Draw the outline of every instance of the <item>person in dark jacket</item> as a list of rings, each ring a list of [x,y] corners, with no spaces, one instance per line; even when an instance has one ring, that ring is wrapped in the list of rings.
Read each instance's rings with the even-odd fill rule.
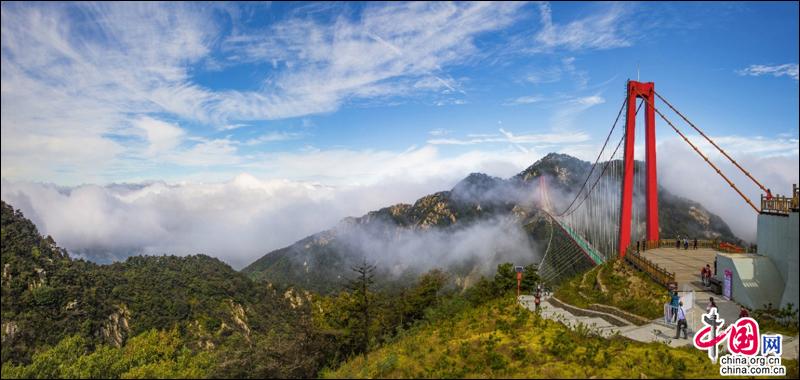
[[[681,331],[683,331],[684,339],[688,339],[686,315],[682,307],[684,303],[680,302],[677,311],[677,320],[678,318],[677,329],[675,339],[679,339]]]

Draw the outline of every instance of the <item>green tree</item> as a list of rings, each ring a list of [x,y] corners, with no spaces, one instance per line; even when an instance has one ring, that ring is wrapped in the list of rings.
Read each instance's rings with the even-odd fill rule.
[[[371,294],[371,288],[374,283],[374,276],[375,266],[367,263],[366,258],[358,265],[350,269],[356,273],[356,277],[348,282],[347,288],[352,292],[354,299],[354,308],[359,322],[358,328],[360,339],[360,349],[364,354],[366,362],[368,356],[368,352],[370,335],[369,332],[371,323],[370,318],[370,314],[372,307],[371,299],[374,298]]]

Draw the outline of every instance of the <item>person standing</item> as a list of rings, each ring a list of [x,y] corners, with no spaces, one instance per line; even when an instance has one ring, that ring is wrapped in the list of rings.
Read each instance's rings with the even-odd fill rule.
[[[679,306],[680,300],[680,298],[677,291],[673,291],[672,293],[670,305],[670,319],[673,323],[676,322],[677,316],[677,310]]]
[[[684,245],[684,249],[687,250],[688,250],[688,238],[684,238],[684,242],[683,240]]]
[[[682,307],[684,303],[680,302],[677,309],[677,318],[678,320],[677,325],[677,329],[675,339],[679,339],[681,331],[683,331],[684,339],[688,339],[687,327],[687,323],[685,313]]]
[[[697,250],[697,245],[698,243],[697,238],[694,238],[693,243],[693,249],[696,250]]]
[[[746,306],[741,306],[740,309],[739,318],[743,318],[748,317],[750,316],[748,310],[744,307]]]
[[[709,303],[707,307],[707,312],[710,312],[712,308],[717,308],[717,305],[716,305],[714,300],[713,297],[710,297],[709,299]]]
[[[540,291],[537,290],[534,297],[535,308],[535,312],[539,313],[541,300],[541,295]]]
[[[715,256],[714,263],[714,270],[713,274],[716,278],[717,274],[717,259]]]
[[[676,249],[680,249],[680,237],[678,237],[680,236],[676,237]]]
[[[701,277],[701,281],[704,287],[705,285],[706,287],[706,269],[705,267],[701,267],[701,274],[700,272]]]

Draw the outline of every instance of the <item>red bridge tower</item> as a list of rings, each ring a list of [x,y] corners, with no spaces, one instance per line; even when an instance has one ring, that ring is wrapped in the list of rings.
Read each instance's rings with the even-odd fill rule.
[[[624,257],[626,250],[630,244],[631,236],[631,222],[634,168],[634,156],[636,109],[636,101],[640,96],[646,100],[645,110],[646,188],[646,237],[648,241],[659,240],[658,207],[656,164],[654,95],[654,82],[643,83],[636,81],[628,81],[627,92],[626,130],[624,152],[624,169],[621,199],[619,242],[620,257]]]

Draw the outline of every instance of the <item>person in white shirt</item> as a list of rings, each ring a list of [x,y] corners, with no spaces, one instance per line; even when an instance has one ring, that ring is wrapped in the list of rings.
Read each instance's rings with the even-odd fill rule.
[[[679,339],[680,333],[683,330],[684,339],[688,339],[686,315],[682,307],[684,302],[680,301],[677,310],[677,329],[675,339]]]

